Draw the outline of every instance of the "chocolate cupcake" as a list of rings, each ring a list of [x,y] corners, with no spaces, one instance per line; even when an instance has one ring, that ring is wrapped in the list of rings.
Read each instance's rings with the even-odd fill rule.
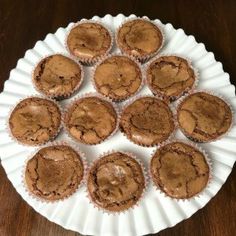
[[[189,138],[195,141],[200,142],[207,142],[212,141],[218,138],[227,132],[231,126],[232,122],[232,113],[230,108],[228,104],[218,97],[205,92],[196,92],[183,99],[183,100],[179,105],[177,109],[177,118],[179,126],[185,135]]]
[[[90,64],[96,62],[100,57],[105,55],[111,50],[112,44],[112,37],[110,31],[104,26],[100,23],[93,21],[86,21],[84,20],[74,25],[74,27],[70,30],[66,40],[67,47],[69,51],[72,55],[77,57],[80,61],[86,64]]]
[[[148,66],[146,73],[146,77],[147,83],[154,95],[158,95],[162,96],[166,99],[172,101],[179,97],[191,89],[192,89],[194,84],[197,79],[193,69],[187,60],[183,58],[176,56],[162,56],[153,60]]]
[[[82,67],[77,63],[73,60],[67,57],[60,54],[56,54],[47,57],[40,61],[34,70],[33,75],[33,82],[37,90],[43,94],[52,98],[59,99],[63,99],[69,97],[74,91],[78,89],[81,83],[83,78],[83,74]]]
[[[82,143],[87,144],[96,144],[100,143],[106,139],[110,136],[115,132],[117,127],[118,117],[115,109],[110,102],[107,101],[96,96],[90,96],[84,97],[79,99],[72,103],[72,104],[68,109],[65,115],[64,122],[68,132],[74,139]]]
[[[178,142],[173,142],[161,147],[161,148],[156,151],[151,160],[150,166],[151,174],[154,184],[158,187],[169,196],[173,198],[182,199],[187,199],[192,197],[200,193],[206,186],[208,182],[209,178],[209,166],[204,155],[201,151],[194,147],[182,142],[176,141]]]
[[[129,20],[122,24],[117,33],[116,38],[117,44],[121,51],[126,54],[131,55],[143,62],[149,58],[154,55],[159,51],[163,44],[163,35],[159,27],[155,24],[149,20],[145,19],[137,18],[138,19]]]
[[[92,166],[89,171],[87,182],[87,187],[89,196],[92,202],[99,208],[112,212],[117,212],[124,211],[131,207],[135,205],[141,197],[144,191],[145,187],[145,177],[140,164],[128,154],[120,152],[113,152],[115,153],[108,154],[97,160]]]
[[[118,102],[124,100],[133,95],[138,91],[142,83],[142,72],[140,66],[132,59],[126,56],[118,55],[113,55],[106,58],[98,64],[95,69],[93,78],[95,87],[98,92],[104,96],[108,97],[114,101]]]
[[[9,126],[11,134],[16,140],[23,144],[30,145],[38,145],[43,144],[55,138],[58,133],[60,129],[61,121],[61,113],[59,107],[52,101],[47,99],[36,97],[30,97],[25,99],[18,103],[11,113],[9,119]]]
[[[80,184],[83,178],[84,174],[84,167],[83,162],[80,155],[71,147],[66,145],[53,145],[41,149],[27,162],[25,172],[25,182],[29,192],[38,197],[47,200],[52,201],[66,198],[75,192]]]
[[[136,100],[126,107],[123,111],[121,115],[120,124],[120,129],[130,140],[139,145],[148,147],[157,145],[167,140],[173,132],[175,130],[175,126],[172,112],[171,111],[167,104],[163,101],[154,97],[141,97]]]

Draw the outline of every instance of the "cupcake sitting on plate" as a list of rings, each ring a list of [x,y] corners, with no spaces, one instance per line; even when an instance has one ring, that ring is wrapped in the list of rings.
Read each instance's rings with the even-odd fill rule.
[[[110,30],[100,23],[96,21],[90,20],[83,20],[73,25],[73,26],[69,31],[66,40],[66,46],[70,53],[83,63],[87,65],[93,64],[99,60],[102,56],[109,54],[107,53],[112,49],[113,39]]]
[[[84,75],[83,69],[81,65],[70,58],[61,54],[55,54],[44,58],[39,62],[33,72],[33,83],[38,91],[43,94],[51,98],[59,100],[67,98],[71,96],[74,92],[78,90],[83,80],[83,73]]]
[[[164,41],[164,37],[161,30],[159,26],[151,21],[143,18],[134,18],[136,19],[131,19],[124,22],[119,28],[116,34],[116,40],[118,46],[122,52],[135,57],[142,62],[144,62],[154,55],[158,53],[162,46]]]
[[[88,173],[87,186],[88,195],[91,201],[100,209],[114,213],[124,211],[135,206],[142,196],[146,186],[144,173],[141,164],[131,156],[131,154],[120,152],[112,152],[105,155],[100,158],[93,163]]]
[[[183,99],[178,106],[177,111],[177,118],[179,126],[183,133],[189,138],[194,141],[201,142],[208,142],[213,141],[219,138],[225,134],[230,128],[232,124],[233,119],[233,115],[230,107],[224,100],[219,97],[209,93],[202,91],[192,93],[188,96]]]
[[[152,179],[155,185],[168,196],[172,198],[183,199],[188,199],[199,194],[206,186],[208,182],[210,175],[210,170],[208,162],[206,158],[206,154],[197,148],[184,142],[179,141],[175,141],[167,144],[161,147],[156,151],[152,157],[150,164],[150,170]]]

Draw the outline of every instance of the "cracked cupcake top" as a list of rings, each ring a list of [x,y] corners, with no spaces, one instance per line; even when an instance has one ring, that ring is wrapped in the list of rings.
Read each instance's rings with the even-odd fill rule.
[[[172,113],[170,109],[167,104],[163,101],[159,99],[152,97],[143,97],[136,100],[124,109],[121,116],[120,127],[121,131],[124,132],[127,137],[135,143],[144,146],[153,146],[167,140],[172,132],[174,131],[175,127]]]
[[[31,145],[37,145],[45,143],[50,140],[54,138],[57,134],[59,130],[61,122],[61,114],[60,110],[57,105],[53,102],[49,100],[41,98],[33,97],[31,98],[27,98],[18,103],[12,112],[9,119],[9,125],[12,135],[20,142],[24,144]]]
[[[138,58],[144,56],[148,56],[154,53],[161,47],[163,40],[163,36],[159,28],[154,24],[150,21],[142,19],[134,19],[136,20],[129,21],[123,24],[117,33],[117,39],[118,47],[124,52],[137,57]]]
[[[136,93],[141,85],[142,81],[142,74],[140,69],[137,63],[129,58],[125,56],[116,55],[107,58],[100,64],[97,67],[94,74],[94,82],[98,92],[103,95],[108,97],[114,101],[120,101],[125,99]]]
[[[81,77],[81,69],[79,65],[71,59],[65,56],[58,54],[44,58],[43,61],[42,59],[35,69],[33,75],[33,82],[38,90],[47,96],[55,98],[66,97],[70,96],[76,87],[80,82],[82,78]]]
[[[110,211],[120,211],[125,210],[135,205],[140,198],[144,190],[145,186],[145,179],[140,165],[137,161],[126,154],[118,152],[116,152],[103,157],[94,163],[89,172],[87,184],[88,191],[93,202],[100,207]]]
[[[56,145],[54,146],[44,147],[37,152],[27,163],[25,174],[25,178],[26,184],[30,192],[39,197],[48,200],[55,200],[62,199],[70,195],[75,192],[79,185],[82,180],[84,172],[84,167],[81,158],[77,152],[69,146],[63,145]]]
[[[174,142],[164,146],[157,150],[153,157],[150,165],[152,178],[155,184],[170,197],[181,199],[189,198],[197,194],[203,190],[206,186],[208,182],[209,176],[209,167],[207,163],[203,153],[191,146],[184,143],[178,142]]]
[[[79,24],[73,28],[72,29],[69,34],[67,40],[67,45],[71,54],[81,59],[93,59],[97,57],[99,57],[106,54],[110,48],[111,46],[112,40],[108,30],[100,24],[92,22],[85,22]]]
[[[180,127],[187,137],[191,138],[196,141],[203,142],[211,141],[217,138],[226,133],[229,129],[231,125],[232,121],[232,113],[230,107],[220,98],[205,92],[197,92],[187,97],[182,101],[178,107],[177,112],[177,116],[178,122]]]
[[[111,103],[108,102],[103,99],[96,97],[90,96],[92,97],[88,97],[82,98],[74,102],[69,108],[65,116],[65,124],[70,135],[80,142],[87,144],[97,144],[101,142],[111,135],[116,128],[117,124],[117,115],[115,110]]]
[[[163,96],[171,100],[173,100],[192,88],[194,84],[196,78],[193,70],[190,66],[188,62],[183,58],[175,56],[162,56],[153,61],[149,66],[147,70],[147,81],[149,86],[154,94],[158,94]]]

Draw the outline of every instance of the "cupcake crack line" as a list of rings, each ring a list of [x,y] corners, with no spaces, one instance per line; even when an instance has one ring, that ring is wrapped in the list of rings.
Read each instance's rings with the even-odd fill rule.
[[[45,66],[48,61],[51,61],[49,60],[53,57],[52,56],[48,56],[50,57],[44,59],[39,63],[40,65],[40,70],[38,71],[38,75],[36,75],[36,80],[39,81],[40,80],[42,75],[44,72]]]

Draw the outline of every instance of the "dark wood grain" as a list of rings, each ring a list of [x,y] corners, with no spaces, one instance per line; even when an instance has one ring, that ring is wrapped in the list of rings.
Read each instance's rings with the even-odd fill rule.
[[[58,27],[65,27],[69,22],[78,20],[81,18],[90,18],[94,15],[103,16],[108,13],[114,15],[121,13],[128,15],[132,13],[140,16],[146,15],[153,19],[158,18],[164,23],[170,22],[177,28],[183,28],[187,34],[191,34],[195,36],[198,42],[204,42],[208,50],[214,52],[216,59],[223,63],[225,71],[229,72],[231,76],[231,82],[236,85],[236,68],[235,64],[236,46],[236,19],[235,15],[236,9],[236,0],[181,0],[175,1],[171,0],[155,1],[128,0],[122,1],[117,0],[111,1],[93,1],[89,0],[79,1],[57,0],[59,1],[40,1],[0,0],[0,88],[2,91],[4,81],[8,79],[9,72],[16,64],[18,58],[23,57],[26,50],[33,47],[36,41],[44,38],[47,33],[51,32],[55,32]],[[236,235],[236,170],[234,169],[230,176],[218,194],[211,200],[209,204],[189,219],[182,222],[173,228],[162,231],[157,235],[164,236],[183,236],[187,235],[196,236],[231,236]],[[0,167],[0,236],[67,236],[80,235],[74,232],[66,230],[59,226],[48,221],[37,213],[21,199],[8,180],[2,167]]]

